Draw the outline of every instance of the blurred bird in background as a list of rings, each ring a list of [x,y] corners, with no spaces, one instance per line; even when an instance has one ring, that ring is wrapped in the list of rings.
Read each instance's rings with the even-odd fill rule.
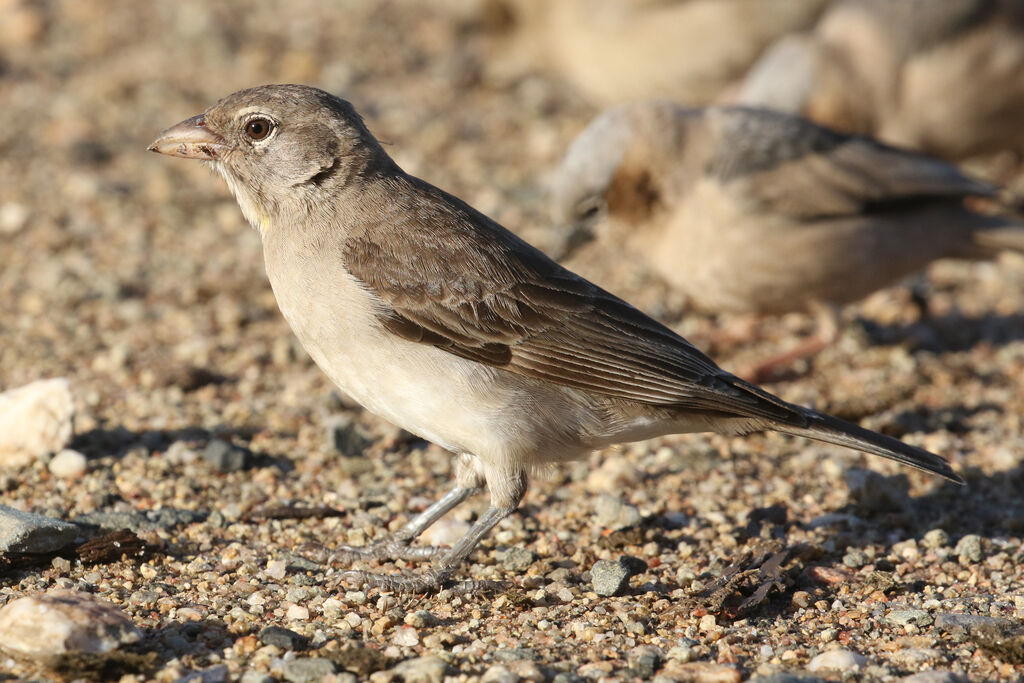
[[[1017,0],[838,0],[832,4],[812,32],[784,36],[757,62],[736,94],[735,103],[765,106],[806,116],[822,124],[843,131],[875,136],[881,140],[956,161],[1006,150],[1020,153],[1024,146],[1024,2]]]
[[[826,5],[826,0],[787,0],[783,3],[760,0],[563,0],[539,3],[534,0],[494,0],[488,4],[495,39],[493,57],[484,65],[488,71],[509,74],[541,70],[573,87],[587,100],[602,107],[635,98],[668,97],[690,105],[708,104],[745,72],[767,46],[783,35],[811,27]]]
[[[685,295],[689,303],[708,312],[775,314],[805,310],[819,313],[821,327],[815,339],[746,373],[757,380],[780,365],[817,352],[838,335],[837,307],[884,288],[942,258],[986,259],[1005,249],[1024,251],[1024,228],[1013,219],[972,210],[964,199],[995,197],[999,188],[967,177],[951,164],[864,138],[835,132],[793,115],[762,109],[737,107],[685,108],[669,102],[642,102],[611,109],[598,116],[573,143],[556,174],[553,190],[554,221],[586,237],[597,236],[608,250],[624,247]]]

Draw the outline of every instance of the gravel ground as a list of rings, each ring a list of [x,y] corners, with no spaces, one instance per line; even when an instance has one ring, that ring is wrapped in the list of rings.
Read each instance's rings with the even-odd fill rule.
[[[489,680],[729,680],[811,669],[832,680],[893,680],[923,671],[954,671],[973,680],[1017,679],[1024,668],[1024,508],[1020,459],[1024,444],[1024,259],[1008,256],[993,264],[937,264],[928,275],[926,317],[910,287],[896,287],[849,309],[843,337],[805,372],[781,379],[771,390],[948,456],[969,482],[962,489],[863,455],[773,435],[734,439],[704,435],[676,436],[602,452],[533,483],[521,508],[481,545],[465,575],[507,583],[501,591],[405,597],[347,590],[328,554],[336,544],[362,544],[395,528],[447,489],[452,470],[448,454],[367,414],[338,394],[291,337],[263,274],[260,246],[221,182],[200,166],[145,153],[155,134],[236,89],[265,82],[308,82],[350,98],[403,168],[452,191],[544,248],[558,249],[562,234],[545,220],[544,183],[566,145],[598,110],[551,75],[488,70],[503,19],[490,3],[351,2],[331,10],[311,0],[283,4],[182,0],[172,3],[0,0],[0,93],[5,120],[0,130],[0,389],[48,377],[69,377],[77,408],[73,449],[87,455],[86,470],[43,460],[0,474],[0,503],[109,530],[131,528],[150,548],[140,560],[91,563],[58,557],[0,572],[0,603],[59,587],[86,591],[119,605],[143,632],[143,640],[107,657],[54,662],[0,658],[0,677],[177,679],[202,674],[202,680],[314,680],[335,670],[336,680]],[[662,318],[733,368],[787,346],[814,323],[804,315],[765,320],[684,316],[681,303],[633,263],[585,251],[570,265]],[[429,531],[433,542],[449,542],[483,509],[481,498]],[[410,565],[385,563],[375,568],[394,572]]]

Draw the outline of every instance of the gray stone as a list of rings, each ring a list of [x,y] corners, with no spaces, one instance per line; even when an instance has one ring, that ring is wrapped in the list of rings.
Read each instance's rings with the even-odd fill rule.
[[[629,580],[633,573],[627,563],[620,560],[613,561],[609,560],[598,560],[591,569],[591,581],[594,591],[599,595],[607,597],[614,596],[623,590],[628,584]]]
[[[652,678],[664,660],[664,654],[661,649],[653,646],[639,646],[634,648],[628,653],[627,660],[628,667],[635,672],[637,676],[645,680]]]
[[[620,529],[637,525],[643,518],[637,508],[619,498],[608,495],[600,495],[595,502],[595,522],[603,528],[612,529]]]
[[[142,590],[132,593],[128,600],[129,604],[135,605],[148,606],[154,605],[160,597],[160,594],[155,591],[149,590]]]
[[[435,656],[426,656],[403,661],[389,671],[400,678],[404,683],[442,683],[448,670],[448,664],[442,659]]]
[[[253,457],[250,450],[221,439],[214,439],[208,443],[202,454],[203,459],[218,471],[228,473],[247,469],[253,465]]]
[[[506,662],[526,660],[534,660],[538,657],[535,649],[524,647],[515,647],[513,648],[500,648],[492,652],[495,659],[502,662]]]
[[[536,554],[526,548],[516,547],[511,547],[499,553],[499,561],[506,570],[519,573],[525,572],[533,564],[536,559]]]
[[[918,626],[927,626],[933,623],[933,617],[927,612],[920,609],[892,609],[886,616],[886,621],[893,624],[904,626],[912,624]]]
[[[980,536],[973,534],[963,536],[955,547],[954,552],[961,558],[971,562],[980,562],[982,558],[982,540]]]
[[[892,653],[891,661],[901,668],[912,670],[935,662],[942,659],[943,655],[939,650],[932,648],[906,648],[897,650]]]
[[[749,683],[827,683],[826,680],[809,673],[795,672],[780,672],[771,674],[756,676],[750,679]]]
[[[67,590],[59,590],[17,599],[0,608],[0,645],[8,651],[29,657],[43,658],[75,652],[95,654],[110,652],[121,645],[140,641],[141,634],[129,617],[111,603],[84,593]]]
[[[293,683],[308,683],[319,682],[326,676],[333,675],[337,667],[330,659],[315,657],[311,658],[300,658],[284,663],[282,674],[285,679]]]
[[[859,549],[852,549],[845,554],[842,561],[845,566],[853,568],[859,568],[863,566],[867,563],[868,559],[865,553]]]
[[[24,512],[8,506],[0,505],[0,553],[46,553],[56,551],[75,542],[81,534],[81,530],[74,524],[32,513]]]
[[[272,645],[284,650],[302,650],[307,648],[309,644],[309,638],[288,629],[281,627],[272,625],[264,628],[259,632],[259,641],[265,645]]]
[[[1010,619],[969,614],[953,613],[940,613],[935,616],[935,626],[944,631],[957,635],[964,635],[981,627],[989,626],[1004,627],[1011,626],[1015,623]]]
[[[228,669],[226,665],[218,665],[204,670],[191,672],[177,679],[174,683],[223,683],[229,679],[228,673]]]
[[[75,525],[99,527],[106,530],[114,531],[126,528],[136,533],[143,533],[174,528],[181,525],[200,522],[206,519],[208,515],[204,512],[171,508],[162,508],[157,510],[141,511],[98,511],[77,516],[72,521]]]
[[[573,672],[560,672],[552,678],[552,683],[580,683],[586,679]]]

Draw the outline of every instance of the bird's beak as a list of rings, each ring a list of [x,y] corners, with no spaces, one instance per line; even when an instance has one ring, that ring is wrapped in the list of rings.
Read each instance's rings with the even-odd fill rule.
[[[205,116],[201,114],[190,118],[166,130],[148,147],[149,151],[190,159],[213,160],[218,160],[229,147],[221,137],[209,130],[206,125]]]

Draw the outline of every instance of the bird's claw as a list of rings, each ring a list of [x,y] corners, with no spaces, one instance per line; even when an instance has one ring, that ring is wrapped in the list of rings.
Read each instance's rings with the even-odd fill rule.
[[[401,593],[425,593],[438,592],[444,588],[453,572],[452,568],[444,567],[437,569],[432,569],[413,575],[388,575],[362,571],[352,570],[344,572],[341,576],[342,580],[353,586],[364,589],[376,587],[386,591]]]
[[[331,561],[348,563],[367,559],[388,560],[423,561],[435,559],[445,553],[446,549],[435,546],[410,546],[408,542],[394,537],[390,537],[375,542],[366,546],[341,546],[331,553]]]

